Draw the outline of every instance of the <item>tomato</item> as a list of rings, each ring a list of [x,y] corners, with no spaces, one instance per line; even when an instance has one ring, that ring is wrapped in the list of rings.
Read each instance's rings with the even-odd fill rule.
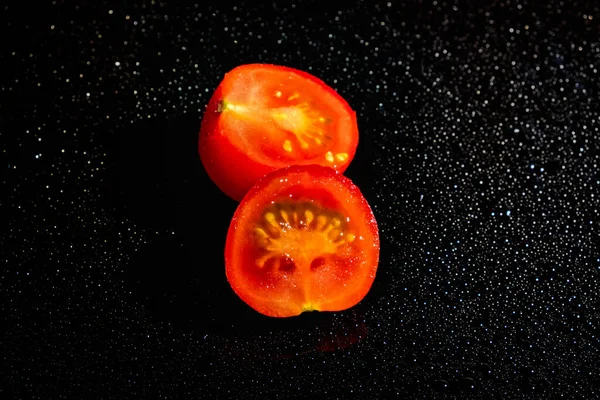
[[[292,165],[318,164],[328,166],[341,173],[346,169],[354,156],[358,141],[358,132],[356,114],[339,94],[319,79],[305,72],[287,67],[265,64],[249,64],[240,66],[227,73],[210,100],[202,120],[199,136],[199,153],[203,164],[209,176],[220,189],[230,197],[239,201],[258,179],[270,172]]]
[[[261,179],[245,196],[235,212],[227,234],[225,250],[226,276],[233,290],[243,301],[260,313],[275,317],[295,316],[305,311],[339,311],[354,306],[367,294],[374,280],[379,260],[379,237],[377,224],[370,207],[358,188],[348,179],[331,168],[317,165],[291,166],[271,173]]]

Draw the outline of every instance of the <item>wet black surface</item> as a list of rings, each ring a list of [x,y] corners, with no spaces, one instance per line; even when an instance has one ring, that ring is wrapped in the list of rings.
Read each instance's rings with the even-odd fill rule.
[[[360,2],[341,6],[315,1],[261,5],[226,1],[200,5],[169,2],[56,2],[34,8],[25,2],[2,5],[3,46],[0,52],[1,84],[0,173],[0,279],[3,363],[0,392],[4,398],[305,398],[596,398],[599,387],[600,332],[599,169],[599,7],[593,2]],[[356,157],[347,172],[367,197],[379,222],[382,242],[381,261],[373,288],[358,306],[340,313],[312,313],[284,320],[261,317],[235,296],[225,278],[223,260],[225,232],[237,204],[217,190],[203,170],[195,148],[204,106],[225,72],[249,62],[269,62],[307,70],[334,87],[357,112],[361,138]]]

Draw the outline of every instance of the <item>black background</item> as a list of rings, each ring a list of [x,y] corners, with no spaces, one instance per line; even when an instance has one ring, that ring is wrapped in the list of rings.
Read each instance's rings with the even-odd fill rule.
[[[595,398],[600,385],[599,296],[600,292],[598,130],[600,123],[598,73],[600,67],[599,8],[594,2],[508,1],[479,2],[423,1],[344,2],[307,1],[266,3],[221,1],[211,3],[58,1],[42,3],[15,2],[2,5],[0,168],[0,294],[2,363],[0,395],[4,398],[556,398]],[[235,296],[225,278],[223,260],[224,238],[236,203],[221,194],[207,177],[197,155],[197,136],[205,104],[227,70],[251,61],[280,64],[309,71],[336,89],[357,112],[360,134],[358,152],[346,174],[362,189],[379,222],[382,244],[378,274],[372,289],[360,305],[340,313],[311,313],[284,320],[260,316]]]

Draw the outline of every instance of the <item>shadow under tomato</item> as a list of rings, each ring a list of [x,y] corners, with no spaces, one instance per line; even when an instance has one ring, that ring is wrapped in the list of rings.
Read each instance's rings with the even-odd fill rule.
[[[128,242],[135,242],[138,234],[143,238],[143,245],[133,250],[126,268],[126,287],[145,308],[151,317],[160,322],[166,321],[182,328],[207,329],[212,325],[242,318],[246,308],[232,291],[225,277],[224,250],[227,230],[237,203],[226,196],[215,186],[205,172],[198,155],[197,144],[200,116],[195,115],[175,119],[153,120],[132,125],[116,133],[110,146],[111,172],[105,183],[106,198],[117,219],[132,227],[124,233],[133,236]]]

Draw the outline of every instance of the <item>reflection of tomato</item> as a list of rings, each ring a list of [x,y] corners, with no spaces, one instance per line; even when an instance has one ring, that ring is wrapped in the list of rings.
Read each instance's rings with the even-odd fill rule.
[[[227,277],[234,291],[251,307],[263,314],[278,317],[295,316],[307,310],[336,311],[346,309],[358,303],[370,289],[377,269],[379,254],[379,240],[377,224],[369,205],[357,187],[347,178],[327,167],[312,165],[288,167],[269,174],[258,182],[245,196],[235,213],[227,235],[225,255]]]
[[[247,362],[254,362],[259,359],[285,359],[303,357],[321,353],[337,352],[350,349],[368,336],[368,327],[363,313],[356,314],[360,307],[357,307],[342,313],[305,313],[295,318],[270,318],[271,322],[259,316],[250,317],[245,323],[233,325],[229,337],[216,347],[220,349],[217,354],[225,362],[243,359]],[[302,340],[289,340],[293,337]]]
[[[222,191],[235,200],[240,200],[256,181],[268,173],[290,165],[320,164],[331,167],[340,173],[345,170],[354,156],[358,140],[358,131],[355,113],[344,99],[322,81],[307,73],[286,67],[264,64],[249,64],[238,67],[227,73],[209,101],[201,126],[199,138],[199,151],[202,162],[209,176]]]

